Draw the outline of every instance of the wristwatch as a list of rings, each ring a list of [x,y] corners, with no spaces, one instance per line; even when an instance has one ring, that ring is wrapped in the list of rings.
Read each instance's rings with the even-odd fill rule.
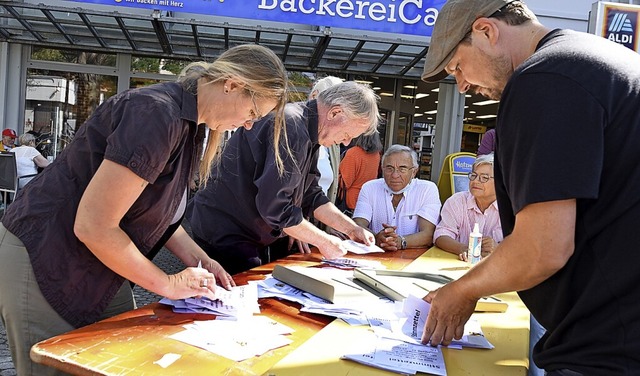
[[[407,248],[407,242],[405,237],[404,236],[400,236],[401,242],[401,247],[399,247],[403,250]]]

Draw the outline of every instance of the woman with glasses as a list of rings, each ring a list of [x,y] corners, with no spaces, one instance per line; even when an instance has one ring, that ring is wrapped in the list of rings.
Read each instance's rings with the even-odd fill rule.
[[[437,186],[431,181],[415,179],[418,168],[418,161],[416,152],[407,146],[399,145],[391,145],[382,157],[381,163],[383,178],[372,180],[364,184],[359,194],[353,216],[354,221],[359,225],[370,230],[375,234],[376,244],[386,251],[393,251],[413,247],[427,247],[433,245],[433,234],[441,206]]]
[[[473,229],[475,223],[479,224],[480,231],[483,235],[482,244],[482,257],[488,256],[503,238],[496,198],[493,170],[493,153],[479,156],[472,165],[472,170],[469,174],[469,191],[458,192],[447,199],[443,205],[440,221],[436,227],[434,235],[436,247],[460,256],[465,261],[468,248],[469,236]]]
[[[186,205],[187,193],[198,170],[201,183],[207,181],[224,131],[241,127],[249,129],[260,116],[275,111],[271,141],[276,143],[283,127],[282,115],[287,96],[287,73],[277,55],[267,48],[256,45],[240,45],[227,50],[211,63],[195,63],[188,66],[178,80],[125,91],[106,100],[78,130],[73,141],[48,168],[21,191],[5,213],[0,228],[0,309],[10,345],[14,364],[19,375],[50,375],[56,371],[30,361],[29,350],[34,343],[134,308],[135,304],[129,281],[162,296],[174,299],[202,296],[214,299],[216,282],[227,289],[234,285],[230,275],[195,243],[180,225]],[[169,276],[148,259],[159,245],[164,245],[188,267],[182,271]],[[276,165],[282,169],[282,158],[276,155]]]

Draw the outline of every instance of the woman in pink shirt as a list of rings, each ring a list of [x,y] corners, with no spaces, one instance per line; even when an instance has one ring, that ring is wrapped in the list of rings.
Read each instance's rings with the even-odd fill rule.
[[[482,257],[488,256],[503,238],[496,198],[493,169],[493,153],[479,156],[474,163],[469,174],[469,191],[458,192],[445,201],[441,213],[441,218],[434,233],[435,243],[440,249],[459,255],[463,258],[468,248],[469,235],[473,229],[475,222],[479,224],[480,231],[483,235],[482,244]]]

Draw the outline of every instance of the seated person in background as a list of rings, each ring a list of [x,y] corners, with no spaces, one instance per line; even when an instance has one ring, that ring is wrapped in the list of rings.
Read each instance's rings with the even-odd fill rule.
[[[354,146],[347,150],[339,166],[340,178],[340,187],[343,209],[352,213],[355,208],[358,196],[363,184],[378,177],[381,154],[383,147],[378,132],[370,135],[361,135],[354,140]]]
[[[392,144],[383,156],[381,163],[383,178],[370,181],[364,184],[359,194],[353,217],[355,222],[362,227],[370,229],[375,235],[377,245],[387,251],[393,251],[410,247],[430,247],[433,243],[433,234],[441,206],[437,187],[432,181],[414,179],[418,169],[417,153],[406,146]]]
[[[436,227],[434,235],[436,246],[448,252],[458,255],[465,261],[468,248],[469,236],[473,229],[475,223],[479,224],[480,231],[483,235],[482,244],[482,257],[488,256],[503,238],[496,198],[493,169],[494,154],[480,155],[472,165],[472,170],[469,174],[469,191],[458,192],[447,199],[443,205],[440,221]]]
[[[286,134],[278,145],[282,159],[276,160],[274,146],[271,141],[273,114],[268,115],[250,131],[240,129],[230,138],[221,155],[220,162],[213,170],[205,188],[197,192],[187,208],[187,218],[191,224],[194,240],[214,259],[232,274],[246,270],[288,255],[288,239],[281,240],[287,235],[300,241],[315,245],[326,259],[342,257],[348,251],[339,238],[322,231],[305,219],[312,215],[317,220],[349,236],[353,240],[369,245],[374,242],[373,235],[359,226],[335,207],[324,194],[318,184],[317,160],[319,147],[349,142],[361,133],[375,133],[379,119],[376,94],[369,87],[353,82],[344,82],[322,91],[317,99],[302,103],[290,103],[285,108]]]
[[[17,174],[19,178],[19,188],[23,188],[27,183],[33,179],[38,172],[38,167],[43,168],[49,165],[49,161],[35,148],[35,136],[29,133],[25,133],[20,136],[19,139],[20,146],[12,148],[9,152],[13,152],[16,156]],[[20,178],[23,176],[29,176],[24,178]]]
[[[0,151],[10,151],[14,146],[15,148],[15,140],[17,136],[16,132],[13,129],[7,128],[2,131],[2,141],[0,144]]]

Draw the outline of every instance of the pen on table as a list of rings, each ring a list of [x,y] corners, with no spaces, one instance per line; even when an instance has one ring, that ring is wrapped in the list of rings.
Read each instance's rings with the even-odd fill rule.
[[[413,282],[414,285],[428,292],[430,292],[430,290],[429,290],[423,286],[415,282]]]
[[[358,290],[362,290],[361,288],[355,285],[353,285],[344,281],[339,280],[335,278],[332,278],[332,280],[343,284],[347,286],[351,287]]]
[[[207,287],[208,285],[208,281],[206,278],[202,280],[201,287]],[[197,266],[198,268],[202,268],[202,265],[201,260],[198,260],[198,264]]]

